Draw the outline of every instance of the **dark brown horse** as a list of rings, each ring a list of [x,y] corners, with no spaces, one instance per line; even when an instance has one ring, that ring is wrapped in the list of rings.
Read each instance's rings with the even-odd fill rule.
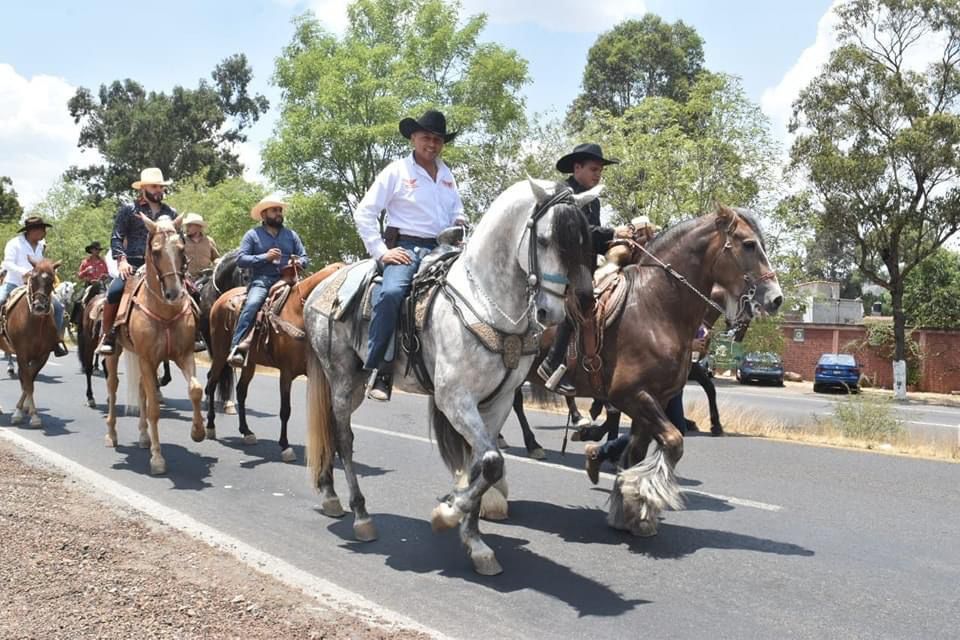
[[[281,431],[279,442],[282,461],[293,462],[297,457],[287,438],[287,426],[291,411],[290,392],[293,379],[306,374],[306,359],[308,347],[303,338],[303,305],[306,298],[319,283],[342,267],[343,263],[335,263],[293,285],[292,290],[279,315],[281,321],[298,333],[298,338],[283,330],[268,331],[257,336],[250,349],[236,386],[237,411],[243,443],[248,445],[257,444],[257,438],[247,425],[245,405],[249,383],[256,371],[257,365],[274,368],[279,370]],[[223,372],[231,369],[226,362],[234,329],[239,313],[230,302],[245,291],[241,286],[230,290],[221,295],[211,308],[209,322],[210,332],[209,351],[211,362],[206,385],[207,407],[206,438],[216,439],[213,394],[223,378]]]
[[[28,256],[30,263],[35,268],[25,276],[25,292],[9,305],[0,336],[0,349],[16,354],[21,391],[11,423],[16,424],[22,422],[25,414],[30,415],[30,427],[40,427],[42,423],[34,401],[34,382],[59,340],[53,313],[53,297],[55,272],[61,263],[42,259],[37,261]],[[20,294],[16,289],[10,297]]]
[[[103,305],[106,299],[106,293],[100,292],[93,295],[84,303],[77,303],[81,310],[76,314],[77,328],[77,353],[86,381],[86,404],[91,408],[96,406],[92,388],[92,376],[97,367],[98,354],[96,350],[100,340],[101,328],[101,317]]]
[[[632,418],[630,443],[621,460],[622,471],[615,480],[608,521],[611,526],[640,535],[655,535],[658,515],[666,507],[678,508],[682,504],[673,470],[683,454],[683,436],[664,414],[664,406],[684,387],[691,363],[691,344],[706,314],[712,290],[716,284],[729,293],[725,315],[730,323],[743,322],[759,312],[775,312],[782,302],[782,293],[764,251],[762,234],[750,212],[721,206],[714,213],[683,222],[663,232],[647,248],[650,254],[625,270],[630,288],[620,317],[604,332],[600,366],[602,388],[596,389],[584,368],[578,365],[575,377],[578,397],[602,397]],[[647,456],[650,442],[657,442],[654,452]]]
[[[126,324],[118,328],[117,349],[107,358],[108,378],[108,408],[106,446],[117,447],[116,418],[116,395],[118,384],[118,362],[122,348],[136,355],[138,360],[140,396],[139,446],[151,449],[150,474],[163,474],[166,470],[158,434],[159,394],[155,372],[162,361],[171,360],[180,368],[188,384],[188,391],[193,407],[191,437],[196,443],[205,439],[200,405],[203,389],[195,375],[194,346],[196,322],[190,297],[184,284],[186,265],[183,240],[170,219],[162,215],[156,222],[141,216],[149,232],[143,284],[135,293]]]

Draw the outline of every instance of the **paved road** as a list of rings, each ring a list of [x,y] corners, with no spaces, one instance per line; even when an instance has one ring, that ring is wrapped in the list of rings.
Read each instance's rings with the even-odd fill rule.
[[[356,414],[357,451],[367,503],[380,530],[380,540],[367,544],[353,542],[349,518],[338,521],[320,515],[302,463],[283,464],[276,446],[276,378],[258,378],[251,389],[252,426],[264,441],[250,448],[240,445],[233,416],[220,418],[220,442],[191,443],[182,381],[169,386],[161,430],[169,472],[164,478],[147,475],[148,451],[136,448],[136,419],[124,418],[119,423],[121,447],[104,448],[102,411],[82,406],[82,385],[71,361],[49,367],[37,393],[45,424],[43,431],[10,427],[7,413],[0,424],[202,522],[452,636],[468,638],[617,637],[725,638],[956,637],[960,606],[960,465],[741,438],[688,437],[680,472],[687,499],[686,511],[666,513],[657,538],[638,539],[607,529],[603,516],[610,476],[595,489],[584,479],[579,444],[560,457],[561,419],[553,414],[533,414],[540,441],[551,450],[545,464],[512,454],[506,461],[511,488],[511,520],[481,525],[506,572],[491,579],[474,575],[454,533],[432,534],[427,518],[436,497],[449,489],[449,477],[428,437],[423,398],[398,395],[389,406],[366,404]],[[303,443],[303,383],[295,384],[292,442]],[[19,393],[16,381],[0,379],[0,403],[8,412]],[[518,428],[512,420],[505,429],[509,440],[518,443]],[[103,381],[96,380],[97,400],[103,401]]]

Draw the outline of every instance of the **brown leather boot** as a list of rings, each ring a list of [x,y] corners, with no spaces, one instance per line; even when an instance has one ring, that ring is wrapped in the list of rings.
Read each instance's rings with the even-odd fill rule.
[[[118,309],[119,304],[104,303],[102,314],[101,328],[103,336],[97,350],[100,355],[112,355],[115,348],[116,334],[114,328],[114,324]]]

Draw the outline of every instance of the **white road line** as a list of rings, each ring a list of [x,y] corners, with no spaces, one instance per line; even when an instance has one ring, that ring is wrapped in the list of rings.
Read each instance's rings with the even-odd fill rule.
[[[683,489],[683,492],[708,497],[739,506],[754,508],[767,511],[778,512],[783,510],[783,506],[751,500],[709,493],[697,490]],[[429,444],[433,444],[432,440],[428,438],[360,424],[352,423],[352,429],[371,432],[398,438]],[[504,457],[515,461],[579,475],[583,475],[583,470],[542,461],[503,452]],[[601,476],[612,481],[616,475],[602,471]]]
[[[905,421],[909,424],[912,424],[929,426],[944,427],[954,429],[960,429],[960,425],[956,424],[950,424],[929,422],[917,421]]]
[[[163,523],[234,557],[246,565],[316,599],[320,605],[358,618],[371,625],[392,632],[403,628],[415,630],[443,640],[449,637],[406,616],[384,607],[360,595],[294,566],[285,561],[194,519],[188,515],[160,503],[121,484],[97,473],[25,437],[4,428],[0,430],[0,437],[29,452],[77,479],[85,486],[94,488]]]

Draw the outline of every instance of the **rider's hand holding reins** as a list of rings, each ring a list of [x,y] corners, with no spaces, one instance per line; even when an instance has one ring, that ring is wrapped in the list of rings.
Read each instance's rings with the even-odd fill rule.
[[[384,265],[389,265],[393,264],[400,265],[408,265],[412,263],[412,259],[408,252],[401,247],[396,247],[389,250],[380,258],[380,262]]]
[[[119,275],[124,280],[131,276],[135,271],[133,267],[129,264],[125,258],[124,258],[119,261],[118,265],[118,269]]]

